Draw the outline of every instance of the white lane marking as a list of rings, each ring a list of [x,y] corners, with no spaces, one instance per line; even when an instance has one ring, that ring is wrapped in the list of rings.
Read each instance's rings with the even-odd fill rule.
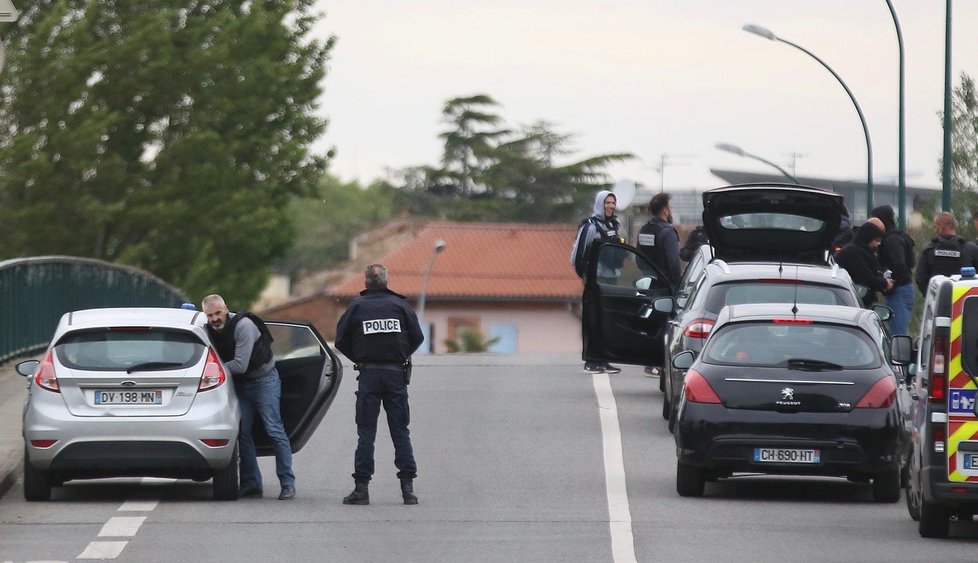
[[[119,511],[145,512],[149,512],[153,510],[158,506],[159,502],[158,500],[150,500],[144,501],[132,500],[128,500],[122,504],[118,510]]]
[[[617,563],[629,563],[636,562],[633,533],[626,485],[621,438],[617,407],[608,375],[602,373],[593,375],[593,383],[598,402],[603,442],[603,453],[605,469],[613,561]]]
[[[76,559],[114,559],[118,557],[129,542],[125,541],[92,541],[86,548]]]
[[[136,534],[146,518],[145,516],[133,517],[120,517],[116,516],[109,519],[98,534],[99,537],[131,537]]]

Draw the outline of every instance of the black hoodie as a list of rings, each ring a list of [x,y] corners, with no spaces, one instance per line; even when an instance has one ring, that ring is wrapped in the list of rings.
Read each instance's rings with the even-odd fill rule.
[[[886,229],[885,235],[877,251],[880,266],[885,270],[891,270],[894,286],[900,286],[912,283],[912,275],[911,271],[915,265],[914,242],[908,235],[896,229],[895,213],[891,205],[883,205],[872,209],[871,216],[878,218],[882,221]]]
[[[887,284],[875,252],[868,246],[873,239],[883,238],[884,234],[876,225],[866,222],[856,230],[853,240],[849,243],[834,257],[837,264],[847,270],[854,284],[863,285],[869,289],[863,299],[864,306],[869,307],[876,301],[876,293],[887,290]]]

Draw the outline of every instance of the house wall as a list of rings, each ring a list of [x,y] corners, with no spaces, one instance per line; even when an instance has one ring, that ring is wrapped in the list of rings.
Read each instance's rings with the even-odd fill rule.
[[[448,352],[444,340],[454,336],[453,332],[459,324],[466,325],[470,319],[477,319],[484,339],[489,338],[492,323],[515,324],[517,329],[516,353],[581,352],[581,319],[569,303],[539,303],[519,302],[497,303],[462,302],[446,302],[442,303],[427,301],[425,315],[427,321],[434,324],[434,353],[439,354]]]

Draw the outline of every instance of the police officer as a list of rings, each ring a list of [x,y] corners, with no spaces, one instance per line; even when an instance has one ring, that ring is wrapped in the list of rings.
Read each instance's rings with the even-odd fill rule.
[[[936,275],[952,275],[959,274],[962,267],[969,266],[978,266],[978,245],[961,237],[956,234],[956,224],[953,214],[946,212],[936,214],[934,221],[934,229],[937,236],[922,251],[918,262],[915,280],[918,288],[925,296],[930,278]]]
[[[354,491],[343,499],[344,504],[369,505],[368,485],[374,472],[374,445],[381,403],[384,407],[395,451],[395,460],[404,504],[418,504],[418,499],[413,490],[413,480],[416,476],[416,466],[408,427],[410,418],[407,387],[410,377],[410,358],[424,340],[419,321],[404,297],[387,288],[388,269],[380,264],[373,264],[367,267],[365,275],[365,290],[351,303],[338,322],[336,348],[355,362],[355,369],[359,372],[356,411],[358,442],[355,454]]]
[[[252,430],[256,416],[260,417],[273,446],[276,460],[276,471],[281,487],[280,500],[292,500],[295,496],[295,477],[292,467],[292,454],[291,445],[281,418],[281,382],[275,364],[271,348],[272,338],[263,321],[252,313],[230,313],[221,295],[213,294],[203,298],[202,309],[208,320],[207,331],[220,357],[232,375],[241,410],[239,437],[240,461],[240,497],[262,497],[262,477],[259,469]]]
[[[666,193],[659,193],[652,198],[649,204],[652,218],[640,229],[637,248],[666,275],[670,286],[674,288],[678,285],[681,276],[679,239],[677,231],[672,223],[670,195]]]

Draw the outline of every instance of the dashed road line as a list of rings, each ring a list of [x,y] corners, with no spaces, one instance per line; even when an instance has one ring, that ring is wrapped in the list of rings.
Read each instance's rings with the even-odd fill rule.
[[[128,541],[92,541],[86,548],[76,559],[115,559],[120,555],[128,543]]]
[[[145,516],[135,517],[121,517],[117,516],[109,519],[103,526],[98,535],[100,537],[133,537],[137,532],[146,518]]]

